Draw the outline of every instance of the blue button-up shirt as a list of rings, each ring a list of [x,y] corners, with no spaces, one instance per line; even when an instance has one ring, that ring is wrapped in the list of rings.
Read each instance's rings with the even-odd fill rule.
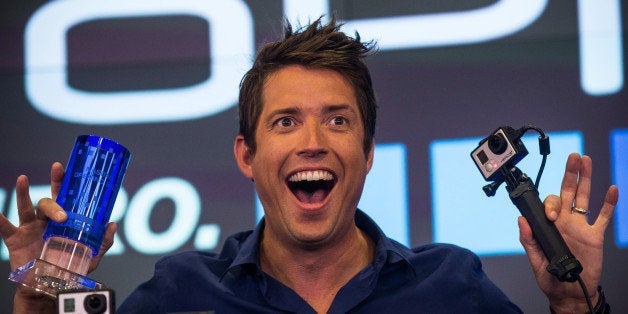
[[[489,279],[483,272],[479,258],[469,251],[452,245],[440,244],[430,244],[410,249],[386,237],[378,226],[366,214],[357,210],[355,222],[376,244],[375,260],[353,277],[337,294],[327,313],[522,313]],[[315,313],[308,303],[288,287],[261,271],[259,259],[259,244],[264,226],[263,219],[254,230],[235,234],[227,239],[221,253],[199,252],[186,252],[165,257],[156,263],[154,277],[141,285],[128,297],[118,310],[119,313],[161,313],[184,312],[245,313]]]

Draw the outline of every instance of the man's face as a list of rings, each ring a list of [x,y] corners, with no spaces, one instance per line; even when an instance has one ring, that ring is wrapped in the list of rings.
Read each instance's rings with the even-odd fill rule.
[[[270,237],[283,242],[314,247],[339,239],[354,227],[354,214],[363,188],[365,177],[372,165],[373,147],[366,156],[362,145],[364,136],[363,123],[352,86],[344,77],[335,71],[318,69],[309,69],[296,65],[286,67],[269,76],[264,86],[262,95],[263,107],[255,133],[257,148],[254,155],[250,154],[241,135],[236,139],[235,150],[239,165],[244,174],[254,180],[258,194],[265,210],[266,218],[265,238]]]

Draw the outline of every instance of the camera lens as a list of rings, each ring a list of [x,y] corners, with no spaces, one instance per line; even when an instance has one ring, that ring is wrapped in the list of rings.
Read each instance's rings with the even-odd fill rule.
[[[106,296],[102,294],[95,293],[86,296],[84,300],[84,308],[87,313],[92,314],[97,314],[104,313],[107,309],[107,301]]]
[[[497,155],[501,154],[505,152],[508,146],[507,141],[501,133],[498,133],[491,135],[488,140],[488,146],[491,151],[492,152]]]

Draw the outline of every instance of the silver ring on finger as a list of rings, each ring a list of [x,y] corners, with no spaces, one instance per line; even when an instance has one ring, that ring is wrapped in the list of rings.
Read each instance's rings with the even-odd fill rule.
[[[572,207],[571,212],[571,214],[577,213],[580,214],[587,216],[589,213],[590,212],[586,209],[581,208],[577,207]]]

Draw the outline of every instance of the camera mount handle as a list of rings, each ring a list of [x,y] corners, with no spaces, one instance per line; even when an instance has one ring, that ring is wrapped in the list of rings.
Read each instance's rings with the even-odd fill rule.
[[[546,270],[553,275],[560,281],[574,282],[578,280],[580,274],[583,268],[580,263],[570,251],[564,240],[553,222],[547,219],[545,213],[544,206],[539,197],[539,193],[535,185],[529,177],[516,167],[512,167],[510,171],[502,169],[504,180],[508,186],[506,188],[509,193],[510,198],[528,222],[535,238],[539,243],[549,263]]]

